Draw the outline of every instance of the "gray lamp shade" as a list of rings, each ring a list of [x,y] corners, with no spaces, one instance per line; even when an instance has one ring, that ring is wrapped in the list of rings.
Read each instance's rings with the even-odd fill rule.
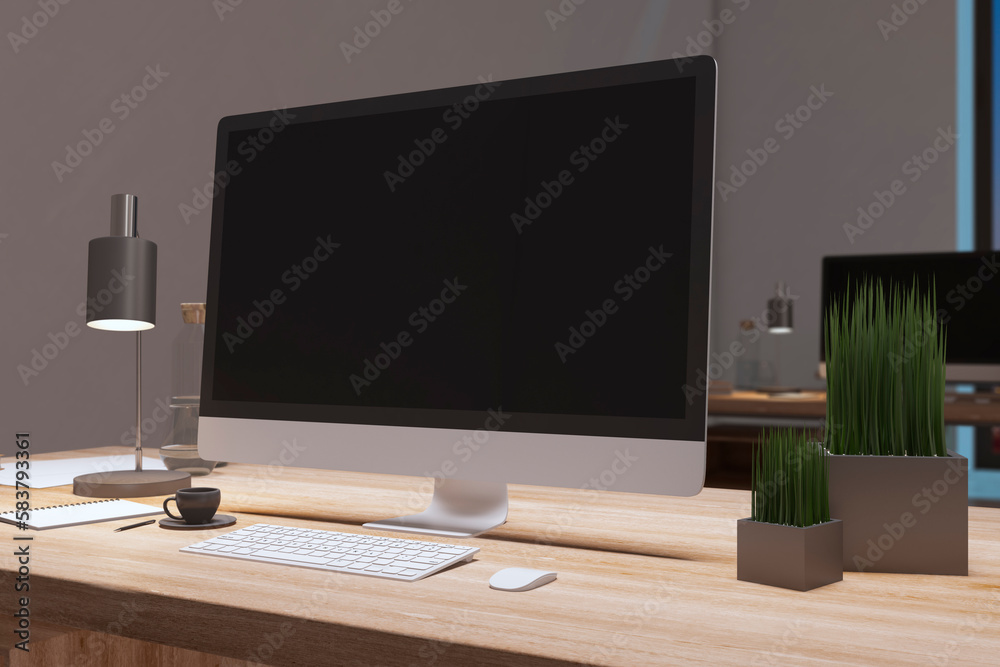
[[[112,207],[112,235],[91,240],[89,244],[86,323],[93,328],[118,331],[141,331],[155,327],[157,255],[157,244],[135,236],[135,198],[131,195],[114,195]]]
[[[792,301],[786,295],[787,291],[783,282],[779,282],[776,288],[776,296],[768,301],[768,331],[772,334],[785,334],[792,333],[793,329],[793,312]]]

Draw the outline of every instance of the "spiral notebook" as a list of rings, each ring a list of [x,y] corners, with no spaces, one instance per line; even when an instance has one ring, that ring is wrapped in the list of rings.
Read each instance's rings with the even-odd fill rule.
[[[40,530],[124,519],[162,514],[161,508],[121,499],[107,499],[101,500],[29,509],[29,520],[23,522],[30,529]],[[16,525],[20,523],[16,518],[17,512],[12,511],[0,513],[0,521]]]

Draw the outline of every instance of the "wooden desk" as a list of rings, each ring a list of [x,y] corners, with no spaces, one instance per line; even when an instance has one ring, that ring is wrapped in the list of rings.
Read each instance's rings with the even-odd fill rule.
[[[179,548],[215,533],[170,531],[151,526],[114,534],[121,521],[31,533],[31,619],[274,665],[528,665],[803,664],[905,664],[996,665],[1000,651],[1000,510],[970,507],[970,577],[944,577],[845,573],[844,581],[806,594],[736,581],[736,520],[749,514],[747,492],[708,488],[694,498],[674,498],[512,486],[510,521],[487,537],[468,540],[483,550],[473,562],[413,583],[179,553]],[[364,533],[361,520],[399,514],[417,503],[415,478],[230,464],[198,482],[223,489],[223,511],[239,516],[239,526],[262,522]],[[548,567],[560,572],[557,582],[524,594],[489,590],[489,575],[507,566]],[[4,618],[13,612],[13,548],[4,548],[0,564]],[[68,487],[32,491],[34,506],[69,500]],[[2,510],[12,505],[13,489],[2,487]],[[78,657],[83,664],[101,665],[104,655]],[[19,531],[4,524],[0,539],[9,540]],[[108,454],[108,450],[86,450],[87,455]],[[318,521],[331,513],[339,523]]]
[[[810,419],[824,419],[826,414],[826,392],[804,392],[800,397],[772,397],[762,393],[747,391],[735,391],[730,394],[710,394],[708,398],[708,416],[730,416]],[[1000,395],[948,394],[944,409],[944,419],[947,424],[992,426],[1000,424]]]

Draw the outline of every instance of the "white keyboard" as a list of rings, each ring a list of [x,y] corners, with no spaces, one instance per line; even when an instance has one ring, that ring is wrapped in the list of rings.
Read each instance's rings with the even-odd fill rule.
[[[299,528],[265,524],[255,524],[179,549],[184,552],[357,574],[409,581],[417,580],[438,572],[460,562],[471,560],[480,549],[424,541]]]

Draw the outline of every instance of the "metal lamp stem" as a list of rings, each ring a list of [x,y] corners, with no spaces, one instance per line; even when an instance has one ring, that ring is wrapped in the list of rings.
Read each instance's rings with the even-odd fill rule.
[[[136,393],[136,417],[137,421],[135,455],[135,471],[142,471],[141,421],[141,331],[136,333],[137,376]]]

